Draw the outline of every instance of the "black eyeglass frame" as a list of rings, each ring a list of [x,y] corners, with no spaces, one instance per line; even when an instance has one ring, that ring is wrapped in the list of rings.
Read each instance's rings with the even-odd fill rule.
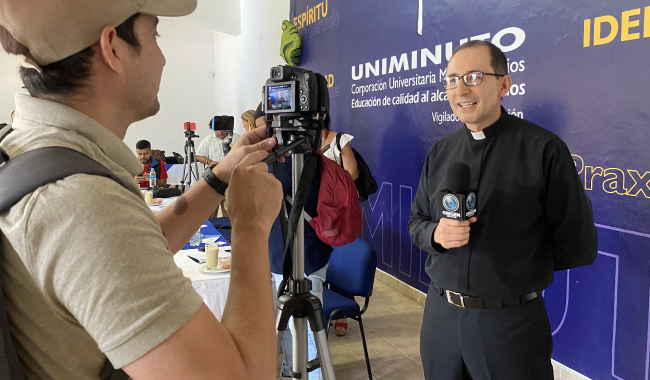
[[[483,75],[489,75],[497,77],[503,77],[507,75],[507,74],[486,73],[478,71],[472,71],[462,76],[446,77],[444,78],[442,83],[444,88],[447,90],[449,90],[457,88],[461,78],[463,79],[463,83],[467,86],[477,86],[481,84],[483,80]],[[471,74],[481,74],[480,78],[480,82],[476,84],[469,84],[467,80],[467,76]],[[454,82],[456,86],[452,87],[447,87],[447,79],[455,78]]]

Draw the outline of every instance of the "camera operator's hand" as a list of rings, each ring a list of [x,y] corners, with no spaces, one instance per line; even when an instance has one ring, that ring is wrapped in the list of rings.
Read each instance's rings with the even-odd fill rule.
[[[234,228],[241,228],[245,226],[245,230],[255,232],[266,233],[266,240],[273,224],[279,213],[282,199],[282,185],[272,174],[268,173],[268,166],[262,161],[269,155],[265,151],[256,151],[245,156],[243,160],[233,169],[226,195],[230,217]]]
[[[258,128],[244,133],[233,146],[231,150],[228,154],[213,170],[214,174],[223,182],[229,183],[232,172],[236,165],[243,160],[245,156],[253,152],[260,151],[269,152],[277,143],[276,138],[268,138],[267,132],[265,128]],[[279,161],[284,162],[283,156]],[[265,155],[260,161],[267,157]]]

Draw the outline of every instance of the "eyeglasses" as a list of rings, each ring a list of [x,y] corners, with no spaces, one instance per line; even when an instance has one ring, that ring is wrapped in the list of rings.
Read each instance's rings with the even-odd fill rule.
[[[456,76],[452,77],[445,77],[443,80],[444,89],[448,90],[457,88],[461,78],[466,86],[476,86],[481,84],[483,79],[483,75],[491,75],[497,77],[502,77],[506,75],[502,74],[490,73],[476,72],[471,72],[466,74],[461,77]]]

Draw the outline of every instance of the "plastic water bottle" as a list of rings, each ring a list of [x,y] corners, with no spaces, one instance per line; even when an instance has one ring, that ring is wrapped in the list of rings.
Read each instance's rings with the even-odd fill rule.
[[[199,246],[201,243],[202,239],[202,235],[199,229],[192,237],[190,241],[190,245],[193,246]]]
[[[149,175],[149,187],[153,189],[156,185],[156,174],[154,168],[151,168]]]

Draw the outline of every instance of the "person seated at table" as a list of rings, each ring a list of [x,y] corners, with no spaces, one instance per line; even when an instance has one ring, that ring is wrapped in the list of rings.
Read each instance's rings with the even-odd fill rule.
[[[149,177],[151,168],[153,167],[156,174],[156,187],[166,188],[168,175],[167,174],[165,162],[154,159],[152,155],[152,151],[150,142],[146,140],[139,140],[136,145],[136,152],[139,160],[144,166],[143,172],[133,177],[140,186],[140,188],[150,188]]]
[[[214,118],[209,121],[208,125],[213,133],[211,133],[201,141],[196,151],[196,160],[205,165],[210,166],[214,164],[219,164],[224,159],[228,152],[224,147],[224,143],[229,136],[229,131],[225,130],[218,130],[219,127],[213,125]],[[240,137],[239,134],[232,132],[232,139],[230,146],[234,145]]]
[[[158,16],[183,16],[195,11],[197,0],[164,0],[150,1],[110,0],[76,1],[73,7],[66,7],[67,1],[35,0],[9,3],[0,16],[0,44],[8,53],[21,56],[20,74],[29,94],[17,94],[15,130],[0,143],[11,159],[39,147],[62,146],[81,152],[113,172],[118,180],[94,175],[73,175],[41,187],[0,214],[3,289],[11,337],[26,379],[83,380],[117,378],[114,368],[121,368],[130,378],[139,380],[274,379],[276,354],[272,293],[269,285],[268,238],[273,222],[280,210],[282,191],[280,182],[268,174],[262,162],[276,142],[262,128],[244,134],[220,164],[208,172],[170,206],[153,215],[132,178],[143,168],[123,139],[132,124],[156,114],[160,107],[157,97],[165,60],[156,40]],[[222,200],[227,186],[232,226],[232,265],[228,301],[220,322],[170,257],[185,245]]]
[[[218,165],[225,157],[229,151],[227,139],[231,138],[230,146],[234,145],[241,136],[238,134],[221,128],[219,125],[215,125],[215,118],[211,118],[208,125],[213,133],[202,140],[196,152],[196,158],[198,162],[208,166]],[[222,217],[229,217],[225,204],[226,200],[224,199],[218,208],[214,210],[210,218],[214,218],[218,216],[220,208]],[[228,136],[232,133],[232,137]]]

